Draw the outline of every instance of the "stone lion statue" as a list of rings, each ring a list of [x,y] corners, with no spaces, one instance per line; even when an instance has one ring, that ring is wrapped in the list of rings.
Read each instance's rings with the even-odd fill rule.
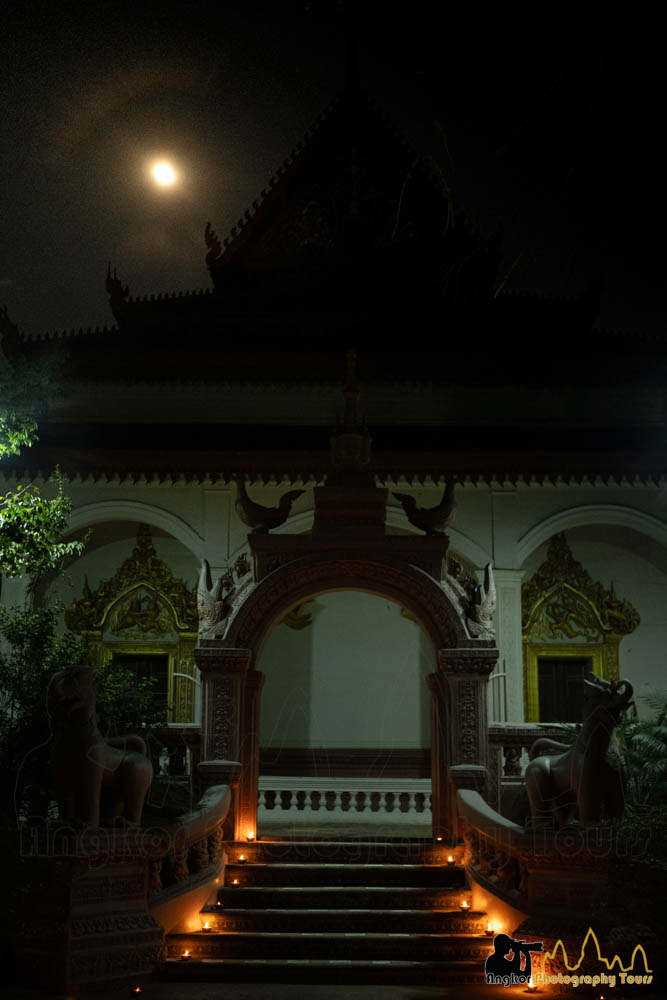
[[[106,739],[99,730],[96,713],[96,687],[91,666],[75,663],[53,675],[48,688],[48,709],[53,725],[52,767],[55,789],[59,804],[60,817],[63,822],[94,826],[120,818],[136,825],[140,822],[143,803],[153,776],[153,769],[143,740],[134,734]]]

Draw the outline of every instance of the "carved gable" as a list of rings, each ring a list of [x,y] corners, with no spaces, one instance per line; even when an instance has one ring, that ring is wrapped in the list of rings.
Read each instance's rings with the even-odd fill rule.
[[[587,642],[601,641],[608,635],[627,635],[639,626],[639,614],[630,603],[617,597],[612,586],[608,590],[599,582],[594,582],[587,570],[574,558],[563,533],[559,533],[551,539],[545,561],[535,574],[522,586],[522,625],[525,640],[571,640],[583,638]]]

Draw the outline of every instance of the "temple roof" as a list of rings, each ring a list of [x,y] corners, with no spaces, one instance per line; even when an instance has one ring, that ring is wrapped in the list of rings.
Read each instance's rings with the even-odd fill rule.
[[[343,351],[352,346],[371,361],[374,377],[447,380],[469,367],[472,350],[479,382],[492,382],[509,357],[516,377],[517,345],[539,336],[549,342],[576,344],[579,355],[599,356],[599,334],[590,334],[599,310],[599,289],[592,286],[569,298],[512,293],[502,268],[502,231],[484,232],[453,193],[445,169],[431,154],[413,148],[354,80],[328,107],[227,236],[221,240],[211,225],[206,228],[207,259],[212,289],[132,298],[127,283],[132,277],[109,269],[106,285],[116,327],[48,338],[66,341],[72,374],[85,379],[113,380],[200,379],[277,380],[326,379]],[[21,349],[39,353],[43,341],[22,340]]]

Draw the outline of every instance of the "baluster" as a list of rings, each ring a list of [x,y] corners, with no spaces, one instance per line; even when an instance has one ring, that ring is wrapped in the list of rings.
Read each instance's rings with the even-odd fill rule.
[[[335,811],[338,797],[338,792],[331,790],[326,792],[325,793],[325,807],[327,811],[331,812]]]
[[[263,810],[261,809],[267,808],[266,803],[266,794],[267,794],[265,789],[259,789],[258,794],[258,810]]]
[[[522,748],[511,745],[506,745],[503,747],[505,758],[505,762],[503,772],[505,777],[516,776],[520,776],[521,772],[521,764]]]
[[[189,870],[187,862],[188,851],[186,847],[182,846],[175,848],[171,860],[171,878],[172,882],[177,883],[186,880],[189,876]]]
[[[162,871],[163,859],[161,858],[156,860],[151,861],[150,865],[149,882],[149,895],[162,891],[163,886],[162,881]]]
[[[386,812],[390,813],[395,810],[395,801],[396,797],[394,792],[386,792],[384,796],[384,808]]]
[[[322,792],[314,790],[310,792],[311,807],[313,811],[318,811],[321,807],[321,802]]]
[[[203,871],[208,867],[209,861],[208,839],[204,838],[191,846],[189,855],[190,861],[190,870],[194,873],[199,873]]]
[[[402,792],[399,796],[399,810],[404,813],[411,814],[416,813],[416,806],[414,793],[410,792]]]
[[[210,861],[213,862],[217,860],[221,852],[222,848],[223,829],[220,824],[215,830],[208,835],[207,849]]]
[[[280,797],[281,809],[288,812],[291,808],[292,802],[292,796],[293,794],[291,790],[280,790]]]

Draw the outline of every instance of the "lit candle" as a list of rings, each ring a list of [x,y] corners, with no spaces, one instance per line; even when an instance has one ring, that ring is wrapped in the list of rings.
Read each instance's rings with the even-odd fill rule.
[[[207,920],[202,927],[202,932],[207,933],[211,932],[212,928],[209,922]]]
[[[238,879],[234,879],[233,881],[232,879],[232,885],[237,886],[239,885],[239,881]]]
[[[215,904],[216,909],[222,909],[223,903],[222,905],[222,901],[218,900],[217,900]]]
[[[463,912],[464,911],[469,909],[469,905],[468,901],[464,899],[464,901],[463,899],[460,904],[460,908]]]
[[[537,992],[537,986],[533,983],[532,974],[527,985],[527,992],[533,993]]]
[[[247,835],[247,841],[252,843],[255,839],[255,835],[254,831],[250,831]]]
[[[189,961],[191,957],[190,951],[186,950],[181,956],[181,960],[184,961]]]
[[[449,855],[447,859],[447,862],[449,866],[453,866],[455,864],[455,860],[453,856]]]
[[[493,935],[494,931],[493,926],[491,921],[489,921],[487,925],[486,931],[486,935],[489,936]]]
[[[443,840],[442,836],[437,836],[436,838],[436,842],[441,842]]]
[[[246,858],[245,854],[240,854],[238,858],[238,862],[242,864],[246,864]]]
[[[142,991],[141,987],[137,986],[131,990],[131,995],[137,995],[142,993]]]

